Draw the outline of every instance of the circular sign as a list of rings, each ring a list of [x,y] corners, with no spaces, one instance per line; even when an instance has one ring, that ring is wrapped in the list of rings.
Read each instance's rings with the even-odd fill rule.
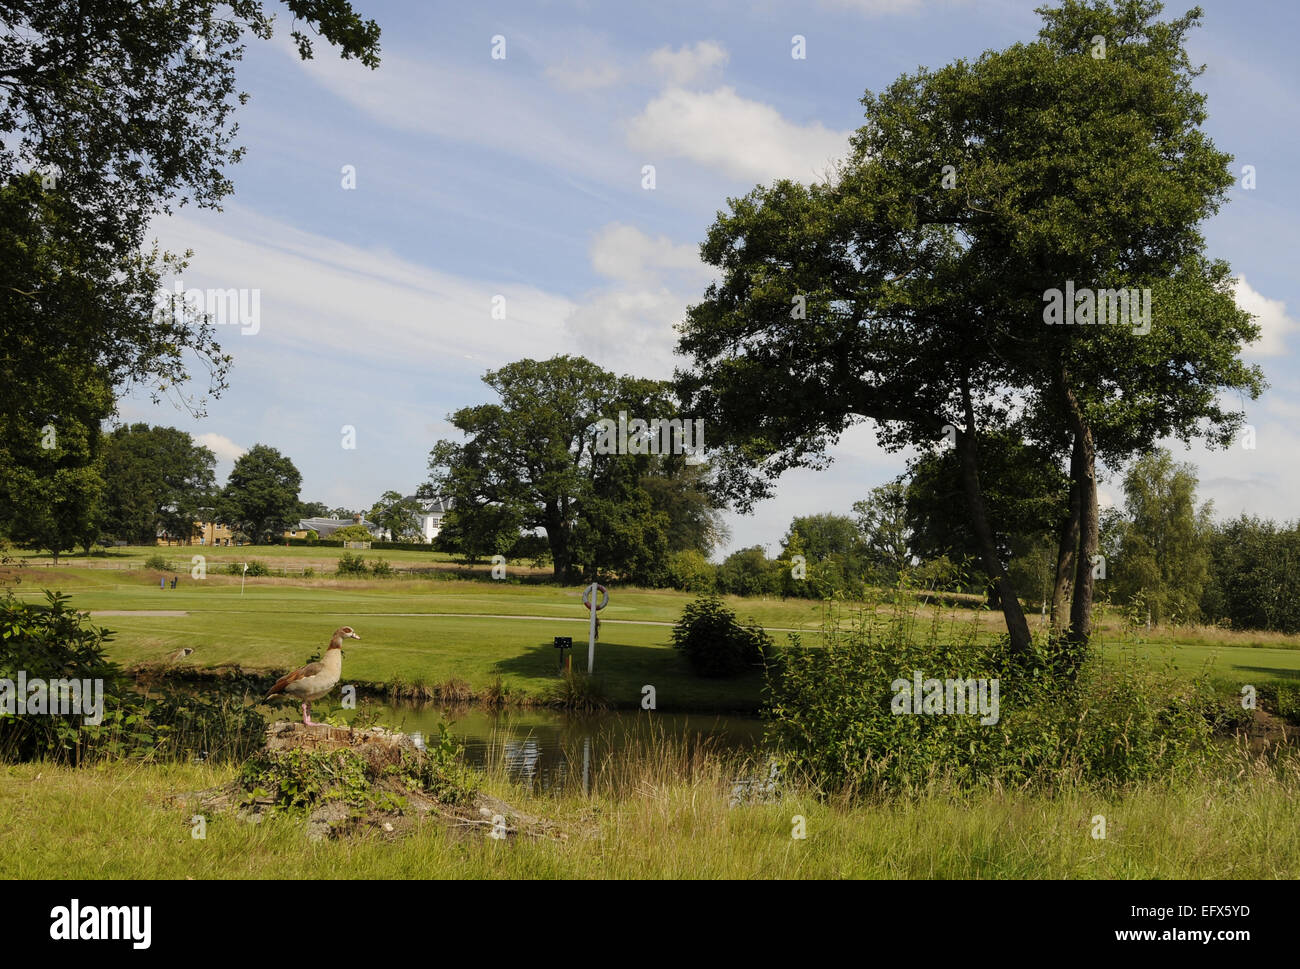
[[[596,607],[597,611],[603,609],[608,605],[609,599],[609,595],[607,589],[602,585],[598,584],[596,587],[602,598]],[[583,603],[589,610],[592,608],[591,599],[591,586],[587,586],[582,593],[582,599]]]

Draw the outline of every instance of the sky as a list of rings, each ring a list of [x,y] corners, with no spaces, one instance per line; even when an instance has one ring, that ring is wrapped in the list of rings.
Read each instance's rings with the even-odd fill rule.
[[[165,249],[194,251],[181,285],[257,292],[258,325],[217,328],[234,361],[228,390],[199,418],[137,390],[121,400],[120,418],[187,429],[217,454],[220,482],[240,453],[261,442],[290,456],[303,475],[302,499],[361,510],[390,489],[409,495],[427,478],[427,453],[438,438],[459,438],[448,419],[456,409],[493,400],[482,374],[517,359],[578,353],[615,372],[667,379],[685,361],[674,356],[675,327],[714,277],[697,248],[725,201],[779,177],[818,180],[862,121],[861,97],[922,66],[933,68],[1036,37],[1038,0],[827,0],[642,4],[574,2],[460,4],[353,0],[356,9],[382,26],[382,64],[373,72],[317,41],[315,58],[301,62],[288,38],[290,16],[282,6],[274,40],[250,40],[238,79],[251,100],[237,112],[245,158],[228,169],[236,188],[220,212],[184,207],[154,225]],[[1215,451],[1172,443],[1175,457],[1198,465],[1201,495],[1222,519],[1245,512],[1287,521],[1300,517],[1300,381],[1294,373],[1300,346],[1300,283],[1292,270],[1300,212],[1300,112],[1295,101],[1300,6],[1285,2],[1201,0],[1206,15],[1188,43],[1209,103],[1206,130],[1235,166],[1254,165],[1255,188],[1233,187],[1228,204],[1204,228],[1210,256],[1227,259],[1238,279],[1237,302],[1258,315],[1264,335],[1245,355],[1262,366],[1271,386],[1258,401],[1239,401],[1255,431],[1255,447]],[[869,422],[851,428],[833,445],[830,469],[790,471],[751,516],[727,515],[732,540],[714,556],[759,543],[775,554],[792,516],[850,510],[852,503],[905,470],[907,454],[880,450]],[[1103,506],[1121,500],[1118,474],[1100,487]],[[1192,5],[1169,4],[1167,18]]]

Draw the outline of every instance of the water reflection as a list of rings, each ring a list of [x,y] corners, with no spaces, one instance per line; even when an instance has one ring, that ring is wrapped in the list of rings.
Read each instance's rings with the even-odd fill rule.
[[[466,763],[482,770],[501,770],[514,781],[545,791],[572,785],[590,793],[594,786],[618,785],[618,760],[630,747],[649,748],[661,743],[678,745],[693,753],[706,748],[715,752],[750,752],[760,745],[763,731],[757,718],[731,715],[679,714],[642,711],[612,712],[595,715],[577,715],[551,710],[488,710],[476,707],[443,707],[437,704],[383,703],[364,701],[357,710],[330,710],[332,715],[351,721],[360,715],[383,726],[410,734],[420,748],[439,742],[439,723],[446,722],[457,743],[463,746]]]

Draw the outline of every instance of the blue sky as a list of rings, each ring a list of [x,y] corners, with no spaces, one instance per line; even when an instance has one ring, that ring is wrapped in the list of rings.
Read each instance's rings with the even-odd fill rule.
[[[287,12],[271,42],[251,42],[239,75],[251,101],[237,114],[246,158],[229,169],[237,189],[221,213],[184,208],[156,225],[164,247],[195,252],[184,285],[261,290],[261,321],[255,335],[226,326],[221,339],[235,361],[229,390],[199,419],[135,393],[122,402],[121,417],[188,429],[217,452],[221,479],[242,449],[264,442],[289,455],[303,473],[303,499],[366,508],[386,489],[410,493],[426,478],[427,453],[436,439],[455,435],[446,418],[457,408],[490,399],[481,374],[515,359],[579,352],[611,370],[667,378],[673,366],[674,325],[711,279],[697,246],[724,200],[783,175],[812,181],[845,149],[847,136],[861,121],[860,96],[921,65],[933,67],[1035,37],[1037,2],[937,0],[828,0],[824,2],[431,4],[353,0],[383,28],[383,64],[373,73],[318,43],[315,59],[301,63],[287,39]],[[1299,212],[1295,37],[1300,36],[1300,10],[1291,3],[1209,2],[1190,44],[1209,103],[1209,131],[1219,147],[1256,168],[1257,188],[1233,190],[1231,203],[1205,228],[1211,254],[1233,264],[1241,304],[1259,315],[1266,333],[1249,355],[1263,366],[1272,388],[1246,409],[1258,436],[1255,449],[1174,451],[1200,467],[1201,492],[1223,517],[1246,511],[1280,519],[1298,518],[1293,483],[1300,472],[1300,385],[1293,373],[1300,294],[1292,269]],[[829,471],[789,473],[774,498],[749,516],[729,516],[733,549],[757,543],[775,551],[792,515],[842,511],[903,469],[905,456],[878,450],[870,424],[842,436]],[[806,38],[806,59],[791,57],[793,35]],[[342,448],[343,425],[355,427],[356,448]],[[1102,487],[1103,504],[1120,494],[1114,478]],[[644,165],[655,166],[655,188],[643,188]],[[491,316],[497,296],[505,297],[505,320]],[[341,187],[348,165],[355,168],[355,190]],[[497,35],[505,38],[505,58],[491,57]]]

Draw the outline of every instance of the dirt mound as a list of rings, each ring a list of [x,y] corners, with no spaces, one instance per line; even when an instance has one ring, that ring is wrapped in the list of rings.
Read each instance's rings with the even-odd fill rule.
[[[308,838],[314,840],[373,832],[385,837],[397,838],[427,823],[438,823],[465,836],[510,839],[517,837],[567,839],[569,835],[551,821],[523,812],[499,799],[477,791],[474,774],[453,758],[420,750],[409,736],[379,728],[358,729],[280,721],[269,726],[265,747],[242,766],[240,775],[231,785],[186,796],[186,800],[197,798],[203,813],[232,813],[253,824],[278,811],[306,816]]]
[[[1251,721],[1247,729],[1242,732],[1248,740],[1252,754],[1259,755],[1271,748],[1275,750],[1279,747],[1295,743],[1300,732],[1283,718],[1257,707],[1252,713]]]

